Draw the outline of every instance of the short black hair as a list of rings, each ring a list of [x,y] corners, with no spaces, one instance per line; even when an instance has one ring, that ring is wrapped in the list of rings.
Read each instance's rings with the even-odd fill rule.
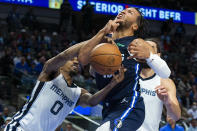
[[[157,51],[157,53],[162,53],[161,50],[161,42],[159,38],[153,37],[151,38],[146,38],[145,41],[151,41],[155,43],[156,43]]]
[[[134,30],[134,35],[138,37],[143,38],[147,35],[145,34],[148,34],[147,26],[148,22],[147,19],[146,21],[142,13],[139,9],[140,8],[135,8],[140,15],[140,16],[137,17],[137,22],[138,28],[135,32]]]

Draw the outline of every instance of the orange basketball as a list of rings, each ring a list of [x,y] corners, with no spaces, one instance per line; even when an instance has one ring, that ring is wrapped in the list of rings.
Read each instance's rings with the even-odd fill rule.
[[[112,44],[107,43],[103,43],[98,45],[91,51],[90,59],[90,63],[91,65],[95,70],[95,71],[102,75],[112,74],[120,68],[122,61],[121,53],[120,52],[117,46]]]

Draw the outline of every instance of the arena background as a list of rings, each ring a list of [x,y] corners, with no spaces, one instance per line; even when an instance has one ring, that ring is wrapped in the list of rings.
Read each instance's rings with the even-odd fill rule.
[[[190,125],[192,119],[197,117],[197,111],[195,111],[194,116],[187,114],[188,110],[192,110],[192,103],[197,101],[197,15],[197,0],[186,1],[180,0],[140,0],[140,2],[136,0],[120,0],[102,1],[90,0],[92,5],[82,9],[84,0],[69,0],[60,8],[62,0],[44,0],[41,2],[38,0],[0,0],[0,85],[0,124],[2,131],[5,126],[5,120],[10,117],[23,106],[23,104],[27,101],[38,75],[41,72],[44,62],[70,46],[90,38],[100,29],[106,24],[109,19],[113,19],[118,12],[119,9],[123,9],[131,6],[140,8],[149,22],[149,31],[146,37],[151,36],[160,38],[163,52],[163,57],[167,62],[170,67],[172,72],[171,77],[175,82],[177,89],[177,97],[180,103],[182,111],[182,118],[176,123],[182,126],[187,130]],[[70,114],[62,125],[59,130],[64,130],[68,131],[71,125],[72,130],[82,131],[85,130],[92,131],[97,128],[101,118],[102,105],[90,108],[86,108],[78,107],[75,111],[83,115],[82,117],[74,113]],[[94,79],[89,75],[88,70],[84,69],[82,74],[78,74],[75,80],[77,84],[92,93],[96,93],[95,83]],[[166,124],[165,118],[166,113],[164,110],[160,127]]]

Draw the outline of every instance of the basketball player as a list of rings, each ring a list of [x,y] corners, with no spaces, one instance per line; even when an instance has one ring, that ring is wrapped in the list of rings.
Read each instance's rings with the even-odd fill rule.
[[[93,106],[97,105],[101,101],[102,101],[109,91],[119,82],[124,79],[124,69],[121,67],[118,74],[114,75],[114,77],[111,82],[98,92],[96,94],[92,95],[85,90],[76,86],[73,82],[72,77],[78,73],[79,69],[79,63],[76,56],[77,56],[82,44],[78,44],[72,47],[71,47],[60,54],[49,60],[45,64],[43,69],[33,90],[30,98],[20,111],[16,113],[10,122],[5,129],[5,131],[54,131],[63,121],[68,114],[73,110],[75,106],[79,105],[84,106]]]
[[[141,89],[141,95],[144,99],[145,109],[145,119],[142,125],[137,131],[158,131],[159,129],[159,124],[161,120],[162,111],[163,109],[163,104],[167,110],[167,115],[171,118],[176,121],[181,118],[181,112],[180,107],[178,101],[176,97],[176,88],[174,82],[170,79],[164,79],[155,74],[155,73],[146,63],[141,67],[143,67],[142,72],[141,70],[139,82]],[[161,51],[160,48],[159,41],[154,38],[150,38],[152,39],[147,39],[147,42],[152,46],[155,51],[160,56]]]
[[[111,130],[118,131],[136,131],[140,127],[144,120],[145,114],[144,104],[143,99],[140,95],[140,88],[138,82],[141,69],[140,63],[134,59],[127,59],[130,55],[131,52],[135,58],[146,59],[148,64],[152,66],[156,71],[156,73],[165,78],[169,77],[170,71],[166,63],[160,58],[154,55],[154,51],[151,46],[141,39],[136,39],[143,33],[144,25],[144,20],[142,15],[137,9],[133,8],[127,8],[117,15],[116,20],[110,20],[103,29],[102,29],[80,49],[79,60],[82,65],[85,65],[89,63],[89,58],[91,50],[102,41],[107,34],[112,34],[112,38],[115,42],[119,49],[122,55],[123,65],[127,70],[125,73],[125,79],[120,83],[108,94],[103,103],[103,113],[102,111],[104,125],[97,129],[99,131],[106,131]],[[103,76],[95,72],[95,77],[98,89],[102,89],[105,85],[109,83],[113,76],[111,75],[107,75]],[[158,66],[162,64],[164,66]]]

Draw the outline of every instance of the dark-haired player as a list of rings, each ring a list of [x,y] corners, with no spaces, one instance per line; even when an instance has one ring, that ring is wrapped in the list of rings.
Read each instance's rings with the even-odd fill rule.
[[[104,99],[104,98],[117,83],[124,79],[124,70],[125,69],[121,68],[119,74],[114,75],[114,77],[111,82],[107,85],[101,90],[92,96],[88,91],[77,86],[73,82],[73,76],[75,76],[79,70],[79,63],[76,56],[78,55],[79,50],[84,43],[78,44],[71,47],[46,62],[43,69],[33,90],[30,98],[27,103],[23,107],[23,108],[14,115],[10,123],[6,126],[5,131],[53,131],[62,123],[65,118],[77,105],[86,106],[94,106]]]
[[[162,76],[166,78],[170,75],[170,71],[166,63],[161,58],[157,57],[154,51],[151,46],[141,39],[136,39],[144,33],[144,19],[140,12],[135,8],[127,8],[118,14],[115,20],[110,20],[103,29],[100,30],[93,38],[89,40],[87,44],[81,48],[79,56],[79,60],[83,66],[89,63],[89,58],[91,50],[102,41],[107,34],[112,34],[112,38],[115,42],[119,49],[122,55],[122,62],[124,66],[127,70],[125,73],[125,79],[120,83],[109,93],[104,101],[103,108],[103,125],[97,129],[98,131],[103,130],[107,131],[109,130],[132,131],[136,131],[140,127],[144,120],[145,112],[143,100],[140,96],[140,88],[138,82],[141,69],[140,63],[133,58],[127,59],[130,55],[131,52],[135,58],[142,59],[146,59],[148,64],[154,68],[155,72]],[[112,75],[103,76],[97,73],[95,73],[96,80],[98,89],[102,89],[112,79]],[[162,63],[162,67],[157,65],[161,65]]]
[[[161,120],[162,111],[163,109],[163,104],[166,108],[167,112],[167,116],[176,121],[180,118],[181,114],[180,106],[176,97],[176,87],[174,83],[171,79],[164,79],[160,77],[159,77],[146,63],[142,65],[142,70],[140,74],[140,78],[139,82],[141,90],[141,95],[144,99],[145,109],[145,119],[142,125],[137,131],[158,131],[159,129],[159,124]],[[160,42],[155,38],[150,38],[146,40],[148,44],[150,44],[158,55],[160,56],[161,55]]]

